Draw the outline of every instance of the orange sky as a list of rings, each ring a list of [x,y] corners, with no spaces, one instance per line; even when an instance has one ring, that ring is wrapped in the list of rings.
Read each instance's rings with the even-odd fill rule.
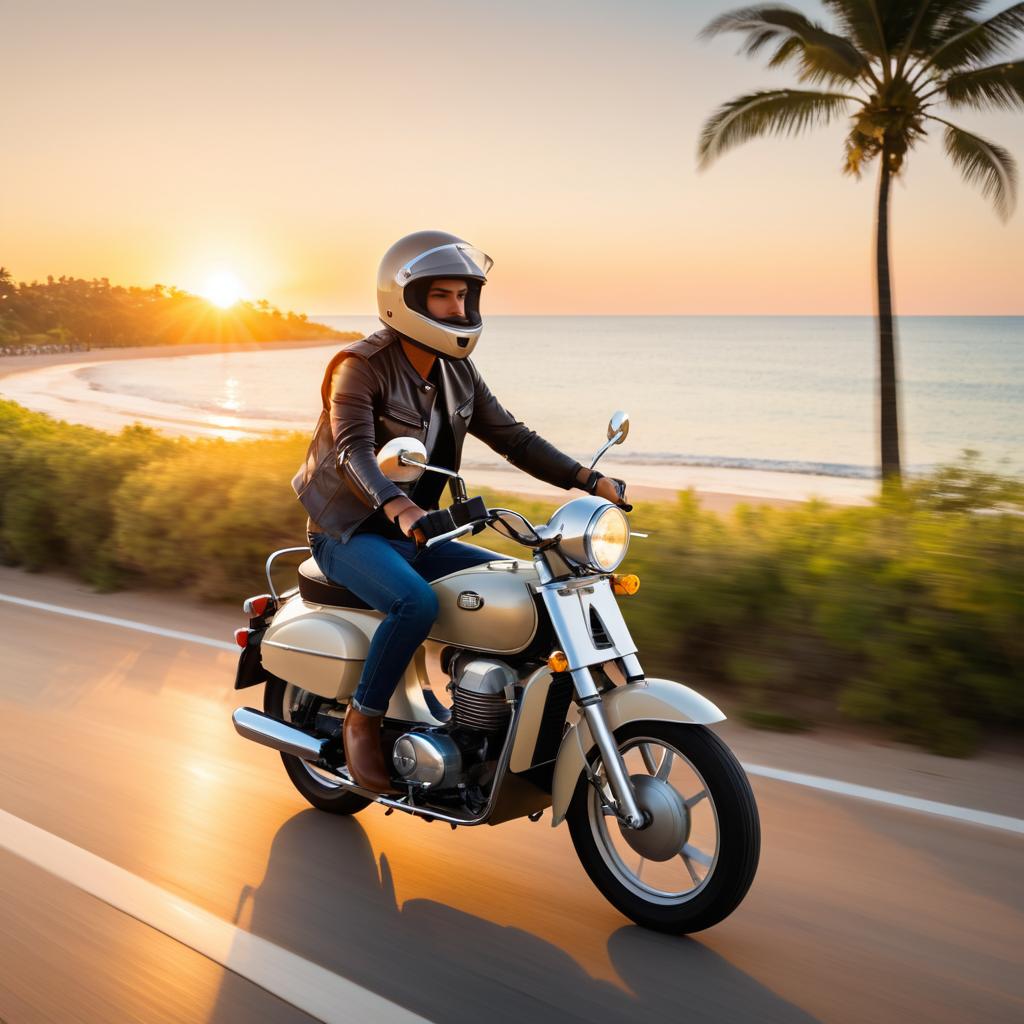
[[[736,40],[696,41],[701,25],[734,2],[655,0],[491,4],[400,0],[374,6],[342,0],[280,2],[68,3],[7,7],[0,118],[0,260],[19,280],[54,275],[106,276],[119,283],[166,283],[200,291],[212,271],[230,269],[256,297],[319,314],[371,312],[376,262],[387,244],[408,231],[434,226],[462,234],[495,258],[484,309],[502,313],[871,313],[874,177],[858,183],[840,175],[842,128],[838,125],[795,140],[751,142],[700,174],[693,155],[700,123],[718,103],[746,89],[792,81],[736,54]],[[1024,210],[1003,225],[976,189],[964,185],[934,138],[912,153],[905,181],[894,190],[894,277],[897,311],[908,314],[1024,314]],[[1024,117],[957,113],[951,119],[1002,144],[1024,162]],[[803,0],[795,5],[820,18],[820,5]]]

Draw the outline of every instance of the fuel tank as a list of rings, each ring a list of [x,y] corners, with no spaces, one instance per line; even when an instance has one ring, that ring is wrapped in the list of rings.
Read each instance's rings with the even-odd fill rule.
[[[539,582],[533,562],[513,559],[500,559],[458,571],[434,582],[433,586],[441,608],[429,638],[439,642],[496,654],[513,654],[524,650],[535,636],[538,626],[538,612],[532,588]]]

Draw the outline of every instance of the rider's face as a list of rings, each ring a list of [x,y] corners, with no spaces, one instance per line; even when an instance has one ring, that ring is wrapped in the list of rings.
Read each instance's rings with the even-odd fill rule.
[[[443,321],[460,320],[465,321],[465,305],[468,289],[465,281],[454,279],[435,279],[431,283],[426,300],[427,311],[433,319]]]

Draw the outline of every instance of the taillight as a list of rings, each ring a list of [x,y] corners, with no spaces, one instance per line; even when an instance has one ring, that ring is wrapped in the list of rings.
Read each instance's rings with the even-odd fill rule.
[[[243,611],[251,618],[257,618],[263,616],[268,607],[271,604],[272,598],[270,594],[264,594],[247,598],[243,604]]]
[[[236,644],[241,648],[246,648],[250,631],[249,629],[244,627],[236,630],[235,629],[234,636]]]

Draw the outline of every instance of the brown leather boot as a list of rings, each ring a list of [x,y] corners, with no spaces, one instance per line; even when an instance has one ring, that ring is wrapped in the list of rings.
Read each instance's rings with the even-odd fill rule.
[[[351,705],[346,712],[343,727],[343,745],[348,769],[355,782],[363,788],[379,793],[399,793],[392,784],[380,743],[382,717],[365,715]]]

